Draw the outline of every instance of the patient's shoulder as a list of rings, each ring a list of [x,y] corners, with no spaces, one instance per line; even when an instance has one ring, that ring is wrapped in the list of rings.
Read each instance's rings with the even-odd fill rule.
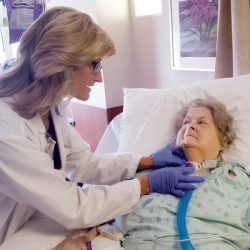
[[[225,172],[227,173],[231,171],[231,173],[233,173],[238,176],[241,175],[240,173],[248,175],[250,178],[250,166],[248,166],[245,164],[244,164],[237,162],[233,162],[222,160],[220,160],[217,164],[217,174],[221,174],[221,170],[224,174]]]

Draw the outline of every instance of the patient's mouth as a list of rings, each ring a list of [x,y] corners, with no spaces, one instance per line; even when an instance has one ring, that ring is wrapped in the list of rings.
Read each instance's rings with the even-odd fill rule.
[[[187,138],[188,137],[184,138],[184,141],[183,139],[185,146],[187,143]]]

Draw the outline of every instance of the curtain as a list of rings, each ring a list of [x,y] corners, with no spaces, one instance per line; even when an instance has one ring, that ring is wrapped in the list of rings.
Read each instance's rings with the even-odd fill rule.
[[[222,78],[229,77],[246,74],[250,73],[250,0],[219,0],[218,19],[218,31],[217,40],[216,57],[215,74],[215,78]]]

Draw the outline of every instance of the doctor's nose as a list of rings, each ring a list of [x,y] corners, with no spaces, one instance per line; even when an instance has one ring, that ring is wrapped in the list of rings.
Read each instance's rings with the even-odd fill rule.
[[[96,73],[94,73],[94,81],[97,82],[102,82],[103,81],[102,72],[100,71]]]

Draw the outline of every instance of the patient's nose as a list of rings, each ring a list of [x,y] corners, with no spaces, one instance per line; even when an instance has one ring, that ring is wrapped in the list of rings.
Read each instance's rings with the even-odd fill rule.
[[[189,123],[187,126],[187,130],[195,130],[195,125],[193,123]]]

